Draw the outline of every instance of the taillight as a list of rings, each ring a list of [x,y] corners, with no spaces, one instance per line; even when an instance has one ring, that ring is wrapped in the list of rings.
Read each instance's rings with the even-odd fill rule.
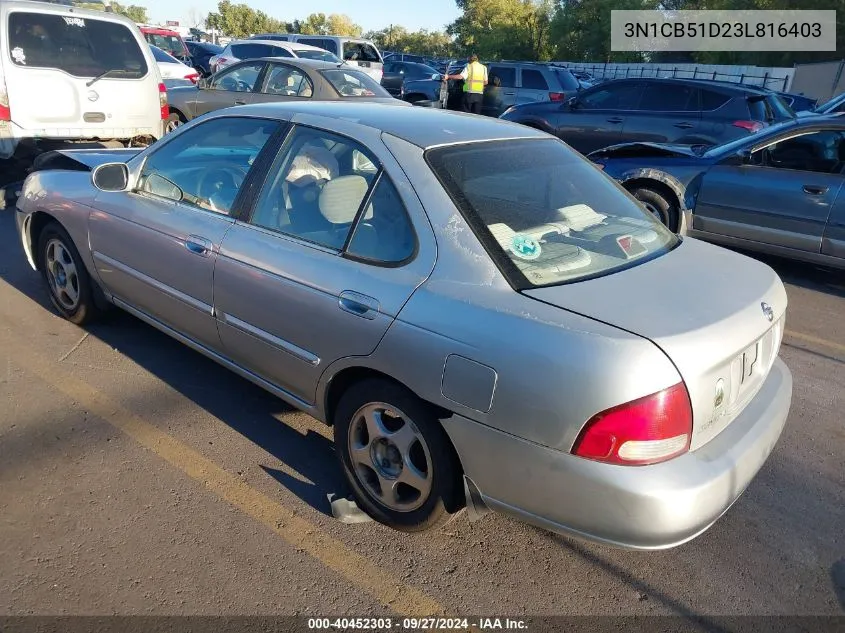
[[[184,78],[194,83],[197,83],[200,77],[199,73],[194,73],[192,74],[186,75]]]
[[[762,129],[765,125],[761,122],[757,121],[744,120],[741,120],[733,122],[733,126],[745,129],[751,132],[756,132]]]
[[[0,78],[0,121],[7,122],[11,122],[11,112],[5,82]]]
[[[555,92],[550,92],[549,95],[550,101],[557,102],[566,100],[565,99],[565,93]]]
[[[158,87],[159,92],[160,106],[160,114],[162,120],[167,120],[170,114],[166,87],[164,83],[160,83]]]
[[[690,399],[683,382],[662,391],[597,414],[585,425],[573,447],[572,453],[583,458],[618,465],[645,465],[665,461],[688,451],[690,445],[693,423]]]

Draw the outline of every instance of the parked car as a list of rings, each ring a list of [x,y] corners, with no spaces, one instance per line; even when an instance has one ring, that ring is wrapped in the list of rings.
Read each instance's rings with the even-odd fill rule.
[[[810,110],[798,111],[797,116],[807,116],[831,114],[845,112],[845,93],[834,96],[834,97]]]
[[[137,24],[148,44],[158,47],[181,62],[188,62],[191,56],[188,48],[184,40],[178,32],[163,27],[144,24]]]
[[[211,76],[212,72],[210,66],[210,62],[211,58],[219,55],[223,51],[223,47],[211,43],[194,41],[186,41],[186,45],[190,53],[192,65],[203,77]]]
[[[370,40],[344,36],[324,35],[286,34],[266,34],[253,36],[253,39],[294,42],[317,47],[329,51],[349,64],[358,67],[377,81],[381,81],[383,72],[383,58],[377,46]]]
[[[561,103],[579,92],[579,83],[567,69],[553,65],[530,62],[484,62],[488,69],[489,84],[485,87],[481,113],[487,116],[498,117],[511,107],[520,104],[544,102]],[[460,109],[463,90],[463,80],[451,80],[449,88],[450,94],[449,109]],[[459,74],[464,67],[456,65],[449,74]]]
[[[157,47],[150,45],[155,60],[161,75],[163,79],[185,79],[195,84],[201,76],[194,68],[182,63],[178,60]]]
[[[557,139],[527,128],[438,110],[343,103],[249,105],[201,118],[133,157],[70,153],[93,171],[44,171],[29,177],[16,219],[28,263],[40,272],[54,306],[67,320],[86,325],[109,303],[124,309],[333,427],[340,466],[359,507],[384,524],[410,532],[434,527],[465,504],[507,512],[542,527],[618,546],[653,549],[679,545],[707,530],[746,489],[777,443],[790,409],[792,376],[778,356],[788,296],[774,270],[749,258],[694,239],[678,239],[596,168]],[[665,280],[684,279],[667,293]]]
[[[639,141],[713,145],[753,134],[774,123],[793,119],[796,115],[779,97],[766,90],[744,85],[703,80],[638,78],[613,80],[581,92],[564,103],[544,103],[515,106],[504,113],[502,118],[536,128],[557,136],[582,153],[587,153],[607,146],[626,142]]]
[[[838,268],[845,268],[845,195],[842,190],[845,179],[845,122],[842,115],[822,115],[773,126],[757,134],[714,147],[649,144],[626,144],[600,150],[588,156],[672,228],[685,234],[721,244]]]
[[[273,57],[286,58],[311,59],[339,64],[343,62],[335,55],[323,49],[304,44],[287,42],[263,40],[234,40],[226,46],[220,54],[211,58],[209,64],[213,74],[240,61]]]
[[[442,75],[434,68],[423,64],[410,62],[385,62],[384,73],[381,84],[394,97],[407,101],[415,105],[427,107],[443,107],[446,100],[445,86]]]
[[[209,78],[200,80],[196,86],[186,87],[174,87],[168,91],[170,110],[167,131],[171,132],[188,121],[212,111],[237,105],[269,102],[299,100],[361,100],[381,103],[409,105],[395,99],[368,75],[357,69],[340,64],[304,59],[280,59],[275,57],[241,62],[228,67]]]
[[[149,143],[163,134],[163,120],[168,118],[166,90],[151,50],[134,23],[120,15],[41,2],[23,2],[4,0],[0,3],[0,45],[4,49],[0,59],[0,158],[28,165],[35,154],[69,142],[90,140]],[[5,180],[11,168],[4,165],[0,172],[0,180]]]

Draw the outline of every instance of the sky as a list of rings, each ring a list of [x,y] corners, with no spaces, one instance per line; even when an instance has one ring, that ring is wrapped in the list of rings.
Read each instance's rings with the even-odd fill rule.
[[[382,29],[392,24],[404,26],[410,30],[422,29],[439,30],[459,16],[455,0],[318,0],[302,3],[282,3],[272,0],[231,0],[235,3],[245,2],[255,10],[260,10],[277,19],[288,20],[305,17],[311,13],[346,13],[366,31]],[[138,4],[147,8],[150,19],[155,23],[163,23],[168,20],[179,20],[181,25],[191,26],[188,22],[192,11],[203,16],[216,9],[217,4],[215,0],[128,0],[123,4]]]

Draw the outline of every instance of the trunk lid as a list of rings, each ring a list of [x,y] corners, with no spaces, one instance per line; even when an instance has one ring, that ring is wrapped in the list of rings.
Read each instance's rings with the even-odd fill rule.
[[[778,353],[783,332],[787,296],[782,282],[771,268],[755,260],[697,240],[686,238],[681,244],[664,256],[611,275],[572,284],[526,290],[525,295],[613,325],[651,340],[672,360],[685,382],[692,402],[694,424],[691,451],[701,447],[725,429],[757,393]]]

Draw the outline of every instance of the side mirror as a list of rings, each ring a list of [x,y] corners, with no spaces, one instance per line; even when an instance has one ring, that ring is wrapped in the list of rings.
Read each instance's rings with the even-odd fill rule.
[[[438,81],[438,82],[443,80],[443,76],[440,74],[433,74],[430,78],[434,81]]]
[[[578,100],[577,96],[573,96],[566,101],[566,104],[568,108],[573,109],[577,108],[578,104]]]
[[[129,179],[129,171],[126,163],[106,163],[95,168],[92,174],[92,181],[95,187],[101,191],[108,192],[118,192],[123,191],[127,188]]]

